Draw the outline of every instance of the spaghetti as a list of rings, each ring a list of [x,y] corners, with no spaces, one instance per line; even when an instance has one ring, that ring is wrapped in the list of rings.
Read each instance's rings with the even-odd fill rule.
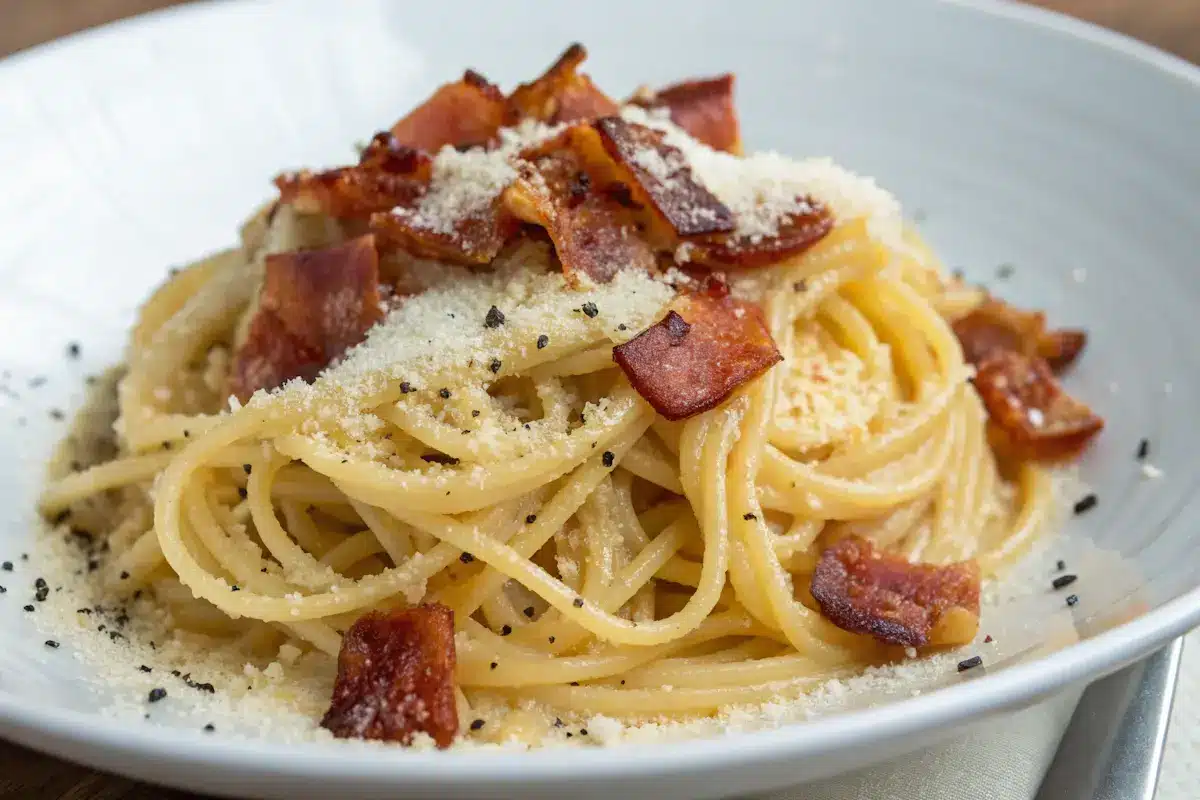
[[[360,240],[368,213],[348,202],[365,203],[360,176],[349,170],[280,183],[285,195],[242,227],[242,245],[175,273],[141,308],[117,395],[116,452],[93,466],[53,479],[41,499],[41,509],[107,539],[115,591],[153,590],[175,622],[252,653],[286,643],[319,658],[337,658],[345,635],[362,616],[436,604],[453,611],[453,674],[458,720],[470,720],[472,707],[537,707],[638,719],[712,714],[726,706],[795,697],[816,681],[896,658],[908,640],[868,635],[824,607],[812,580],[831,544],[856,536],[908,561],[939,565],[971,562],[991,576],[1026,550],[1044,524],[1053,498],[1046,468],[1011,447],[1020,435],[998,442],[991,395],[975,386],[955,326],[992,300],[945,274],[883,190],[824,161],[792,162],[772,154],[744,158],[712,149],[675,123],[646,92],[621,110],[598,108],[564,121],[561,111],[595,88],[562,62],[535,86],[551,93],[558,118],[506,119],[491,146],[437,151],[425,168],[426,189],[374,229],[382,294],[350,315],[372,320],[363,343],[320,353],[311,375],[289,361],[283,386],[263,385],[239,370],[269,311],[292,357],[301,350],[286,305],[265,288],[282,255],[323,251]],[[589,198],[547,209],[545,195],[513,196],[522,182],[543,191],[530,168],[590,115],[640,126],[666,143],[631,155],[644,174],[670,183],[676,154],[731,215],[724,232],[701,231],[672,244],[675,263],[593,276],[568,234],[604,223],[621,234],[623,208],[668,209],[672,200],[627,181],[610,219]],[[641,380],[683,380],[629,367],[612,356],[678,308],[682,335],[701,337],[706,302],[729,312],[722,331],[755,320],[782,358],[715,389],[710,367],[738,355],[727,348],[703,359],[705,385],[666,384],[657,402]],[[513,225],[484,256],[476,222],[496,206],[547,230],[549,239]],[[973,639],[978,611],[977,578],[974,614],[949,615],[918,645],[955,645]],[[659,406],[689,391],[718,400],[674,419]],[[801,245],[786,243],[814,207],[828,213],[828,225]],[[632,227],[653,242],[673,216],[667,212]],[[737,151],[736,122],[722,120],[718,146]],[[474,76],[438,93],[488,92]],[[528,85],[509,97],[542,109]],[[606,166],[605,180],[621,177],[619,158]],[[250,391],[225,401],[240,379]],[[750,259],[763,242],[784,244]]]

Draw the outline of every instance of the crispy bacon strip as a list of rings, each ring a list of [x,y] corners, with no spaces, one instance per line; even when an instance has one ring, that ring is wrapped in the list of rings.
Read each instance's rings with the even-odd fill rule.
[[[615,347],[612,356],[636,390],[664,418],[675,421],[696,415],[719,405],[737,388],[782,360],[758,307],[715,292],[689,293],[677,298],[667,316],[629,341]]]
[[[1087,332],[1079,329],[1058,329],[1042,333],[1037,342],[1037,355],[1047,362],[1055,374],[1060,374],[1074,364],[1086,346],[1087,340]]]
[[[468,69],[459,81],[443,85],[429,98],[392,127],[391,135],[401,144],[433,154],[446,145],[458,148],[487,145],[495,139],[497,132],[503,123],[506,111],[506,103],[503,93],[479,73]]]
[[[409,745],[416,733],[426,733],[443,749],[452,743],[458,731],[454,682],[455,656],[453,612],[445,606],[433,604],[384,612],[371,612],[359,618],[345,633],[338,659],[338,670],[330,707],[320,724],[338,737],[384,740]]]
[[[332,360],[363,339],[368,329],[381,319],[378,262],[373,236],[367,235],[324,249],[273,254],[266,257],[264,283],[244,342],[236,353],[231,378],[231,391],[243,401],[259,389],[273,389],[292,377],[312,381]]]
[[[655,91],[644,91],[631,98],[629,102],[648,108],[667,108],[673,122],[694,138],[716,149],[740,155],[742,151],[738,119],[733,99],[734,76],[728,73],[714,78],[699,79],[671,85]]]
[[[776,235],[770,236],[753,236],[730,234],[720,234],[695,238],[685,241],[676,252],[676,261],[714,268],[755,268],[769,266],[802,253],[829,233],[834,226],[834,217],[828,208],[815,199],[807,198],[802,203],[803,210],[787,215],[779,222]]]
[[[531,83],[522,84],[512,92],[507,101],[506,125],[512,125],[524,119],[530,119],[550,124],[567,123],[614,114],[618,111],[617,105],[593,84],[588,76],[578,71],[578,67],[587,58],[587,51],[581,44],[575,43],[570,46],[544,74]]]
[[[1045,360],[1004,349],[990,356],[978,366],[974,384],[990,417],[993,445],[1016,459],[1054,461],[1076,456],[1103,427],[1104,423],[1090,408],[1065,392]]]
[[[900,556],[878,552],[871,542],[858,536],[849,536],[824,550],[814,570],[810,588],[825,617],[843,630],[869,635],[884,643],[913,647],[963,644],[972,640],[977,630],[979,617],[980,571],[974,560],[941,566],[909,562]]]
[[[337,218],[366,217],[373,213],[412,203],[424,192],[432,176],[432,159],[426,154],[398,142],[387,132],[375,136],[364,152],[358,165],[319,172],[303,171],[282,174],[274,180],[280,192],[280,201],[291,205],[303,213],[324,213]]]
[[[579,139],[597,136],[590,127],[576,126],[536,152],[525,154],[528,165],[523,175],[501,196],[506,208],[517,218],[544,228],[551,239],[568,279],[577,282],[582,275],[596,282],[607,282],[623,269],[651,270],[656,262],[654,252],[638,229],[627,190],[624,186],[605,184],[604,179],[580,153],[585,147]]]
[[[666,143],[661,132],[644,126],[627,122],[617,115],[597,119],[592,126],[598,133],[604,150],[611,159],[622,183],[630,187],[634,200],[655,212],[651,221],[659,232],[658,238],[678,244],[679,237],[697,236],[734,231],[735,221],[732,211],[705,187],[695,180],[682,152]]]
[[[497,201],[478,212],[465,215],[453,220],[449,231],[434,228],[425,223],[417,211],[418,204],[413,202],[408,210],[403,207],[371,215],[371,228],[379,237],[382,248],[395,247],[416,256],[467,265],[491,263],[508,239],[517,232],[520,223]]]
[[[1039,356],[1047,361],[1055,373],[1060,373],[1074,363],[1086,345],[1086,332],[1075,329],[1047,330],[1045,316],[1041,311],[1024,311],[996,299],[989,297],[974,310],[953,323],[953,329],[963,349],[964,359],[977,367],[991,356],[1004,351],[1016,352],[1029,357]]]

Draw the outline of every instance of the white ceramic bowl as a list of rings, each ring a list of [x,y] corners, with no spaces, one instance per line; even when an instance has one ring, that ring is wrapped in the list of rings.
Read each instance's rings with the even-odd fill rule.
[[[537,73],[569,40],[589,45],[591,74],[614,91],[727,69],[739,74],[739,106],[749,147],[832,157],[877,179],[926,216],[928,236],[969,276],[989,281],[1000,262],[1016,265],[1005,294],[1093,332],[1092,344],[1072,383],[1110,422],[1083,470],[1100,495],[1099,508],[1070,524],[1070,531],[1124,557],[1106,577],[1082,575],[1074,620],[1081,642],[1038,659],[1041,587],[1019,609],[1028,644],[982,675],[918,697],[767,732],[655,747],[505,755],[418,753],[237,740],[101,717],[104,693],[90,690],[68,648],[49,650],[21,607],[29,580],[20,562],[0,603],[0,733],[11,739],[96,766],[178,786],[257,796],[700,796],[750,792],[830,775],[928,744],[965,724],[1031,703],[1067,684],[1113,671],[1196,624],[1200,616],[1193,543],[1200,521],[1196,489],[1200,432],[1191,414],[1200,384],[1200,355],[1192,342],[1200,289],[1194,273],[1200,248],[1200,71],[1131,41],[1049,14],[1003,3],[850,0],[728,4],[713,1],[476,4],[461,0],[419,3],[329,2],[197,4],[125,22],[43,47],[0,63],[0,320],[0,363],[9,392],[0,393],[0,559],[27,550],[37,527],[32,510],[44,460],[62,429],[46,411],[79,403],[81,375],[116,360],[136,304],[170,266],[230,242],[240,218],[271,191],[267,180],[281,167],[344,161],[352,144],[400,115],[438,83],[473,65],[506,85]],[[1146,481],[1133,454],[1144,435],[1164,476]],[[81,363],[62,357],[71,339],[85,343]],[[34,375],[48,378],[36,392],[26,389]]]

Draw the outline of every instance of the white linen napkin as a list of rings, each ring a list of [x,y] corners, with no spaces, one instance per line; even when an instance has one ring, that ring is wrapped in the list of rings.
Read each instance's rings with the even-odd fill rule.
[[[895,759],[887,763],[827,780],[761,796],[754,800],[956,800],[985,797],[995,800],[1033,800],[1083,690],[1081,686],[1070,688],[1046,701],[1003,718],[990,720],[970,726],[949,743]]]

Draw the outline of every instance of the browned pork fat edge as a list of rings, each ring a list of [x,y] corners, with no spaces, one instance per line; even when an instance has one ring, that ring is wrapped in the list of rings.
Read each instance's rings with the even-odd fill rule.
[[[613,348],[614,359],[635,389],[660,415],[669,420],[681,420],[716,407],[741,386],[782,360],[759,309],[756,305],[706,291],[685,294],[678,297],[664,318],[632,339]]]
[[[372,235],[365,235],[328,248],[272,254],[266,257],[264,283],[244,341],[235,353],[230,390],[243,402],[259,389],[272,390],[293,377],[311,381],[332,361],[365,337],[367,330],[383,317],[380,303],[378,259]]]
[[[428,734],[441,749],[450,746],[459,731],[454,682],[455,656],[453,612],[443,605],[432,604],[388,611],[374,611],[363,615],[346,631],[339,654],[337,675],[329,709],[320,724],[338,737],[383,740],[408,745],[418,733]]]
[[[901,556],[879,552],[869,540],[850,535],[824,550],[813,573],[810,589],[824,616],[843,630],[871,636],[883,643],[913,647],[967,643],[974,637],[979,618],[980,570],[974,561],[966,561],[942,566],[909,562]]]

